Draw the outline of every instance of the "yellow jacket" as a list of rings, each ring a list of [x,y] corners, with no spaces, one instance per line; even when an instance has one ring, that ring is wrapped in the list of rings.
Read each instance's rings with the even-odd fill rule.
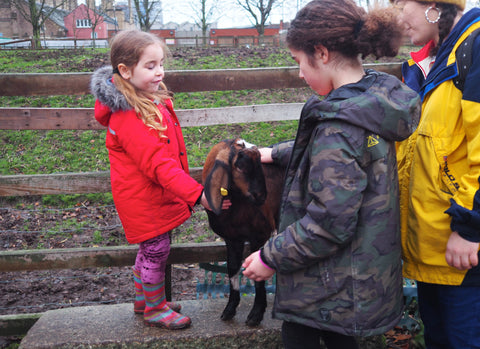
[[[419,92],[423,99],[421,120],[415,133],[407,140],[398,145],[397,154],[398,159],[401,202],[401,217],[404,277],[428,283],[451,285],[480,285],[480,266],[467,271],[461,271],[447,265],[445,258],[446,246],[452,229],[468,240],[476,242],[480,241],[480,91],[480,60],[473,55],[473,61],[463,92],[456,88],[452,79],[458,75],[455,62],[455,50],[472,31],[480,26],[478,21],[479,10],[476,14],[476,20],[471,20],[470,12],[464,15],[440,48],[435,63],[422,86]],[[405,65],[403,71],[408,74],[409,69],[414,69],[413,65]],[[477,44],[476,54],[480,50]]]

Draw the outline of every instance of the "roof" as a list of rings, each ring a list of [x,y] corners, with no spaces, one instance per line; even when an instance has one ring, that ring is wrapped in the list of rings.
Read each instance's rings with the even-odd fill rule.
[[[64,22],[64,17],[68,15],[70,12],[59,8],[55,9],[51,6],[43,5],[43,9],[42,9],[42,5],[37,3],[36,5],[38,10],[43,10],[41,11],[46,14],[52,11],[50,15],[49,14],[49,19],[59,26],[60,27],[66,30],[66,28]]]

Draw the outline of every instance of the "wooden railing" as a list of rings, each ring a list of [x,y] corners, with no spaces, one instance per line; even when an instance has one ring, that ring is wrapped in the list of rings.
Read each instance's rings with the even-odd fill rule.
[[[170,89],[176,92],[295,88],[306,87],[304,81],[298,78],[298,68],[283,68],[215,70],[191,71],[168,71],[165,80]],[[137,246],[120,246],[116,247],[60,249],[52,250],[20,250],[0,252],[0,272],[46,269],[66,269],[111,266],[125,266],[134,264]],[[98,172],[0,176],[0,196],[15,196],[57,194],[110,192],[110,180],[108,171]],[[93,108],[0,108],[0,129],[9,130],[89,130],[104,129],[94,118]],[[302,103],[240,106],[221,108],[178,110],[177,114],[183,127],[298,119],[302,107]],[[83,95],[89,93],[89,81],[92,73],[58,74],[0,74],[0,95],[8,96]],[[221,261],[226,259],[226,250],[223,243],[199,243],[195,244],[173,244],[167,263],[174,264]],[[20,316],[0,316],[0,331],[11,334],[25,333],[39,316],[22,315]],[[400,77],[400,63],[370,64],[365,66]],[[201,168],[192,168],[191,176],[200,181]]]

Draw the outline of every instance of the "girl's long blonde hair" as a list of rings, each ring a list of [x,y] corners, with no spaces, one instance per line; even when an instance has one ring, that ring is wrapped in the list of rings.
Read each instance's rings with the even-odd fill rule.
[[[167,128],[157,104],[166,105],[166,100],[173,98],[173,94],[162,82],[160,88],[157,92],[151,93],[139,90],[133,86],[130,82],[122,78],[117,69],[118,65],[122,63],[131,69],[138,63],[146,47],[155,44],[160,44],[166,57],[169,51],[165,43],[158,37],[153,34],[144,32],[137,30],[122,31],[115,35],[111,44],[111,48],[110,57],[112,66],[114,69],[114,75],[113,82],[116,87],[125,97],[127,101],[135,110],[140,119],[149,127],[158,131],[161,136]]]

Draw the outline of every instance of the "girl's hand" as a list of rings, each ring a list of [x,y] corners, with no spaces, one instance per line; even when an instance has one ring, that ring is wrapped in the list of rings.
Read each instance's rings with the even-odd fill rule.
[[[452,232],[449,239],[447,243],[445,258],[446,258],[447,264],[460,270],[465,270],[470,269],[478,265],[478,255],[479,243],[471,242],[463,238],[456,232]]]
[[[242,266],[246,269],[242,272],[246,277],[255,281],[262,281],[267,280],[272,277],[275,273],[274,269],[270,268],[261,261],[260,255],[260,251],[256,251],[246,258]]]
[[[201,197],[200,204],[205,207],[205,209],[211,211],[211,209],[209,205],[204,192],[203,192]],[[231,204],[231,201],[228,199],[224,199],[222,203],[222,210],[226,210],[230,208]]]

